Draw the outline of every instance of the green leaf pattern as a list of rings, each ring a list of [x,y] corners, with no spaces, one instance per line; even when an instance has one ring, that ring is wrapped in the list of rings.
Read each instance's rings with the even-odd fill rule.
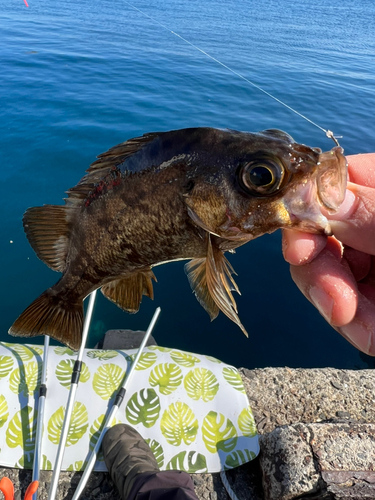
[[[157,358],[157,354],[154,352],[143,352],[140,357],[137,364],[135,369],[138,370],[145,370],[149,368],[156,362]],[[134,362],[135,357],[135,353],[132,357],[132,361]]]
[[[184,386],[189,397],[190,397],[194,400],[199,400],[200,398],[205,402],[212,401],[219,389],[219,384],[213,372],[205,368],[196,368],[188,373],[185,377],[184,382]]]
[[[81,403],[75,401],[74,405],[66,442],[66,446],[68,447],[77,443],[87,430],[88,426],[88,415],[86,407]],[[62,405],[51,417],[48,423],[48,439],[54,444],[59,444],[65,415],[65,409]]]
[[[172,351],[170,354],[171,358],[177,363],[183,366],[188,367],[192,367],[196,364],[201,362],[201,360],[197,357],[191,354],[180,351]]]
[[[124,401],[112,425],[126,423],[136,428],[146,440],[162,470],[182,470],[192,473],[216,472],[222,469],[230,469],[252,460],[259,451],[255,423],[238,370],[211,357],[158,346],[148,346],[143,352],[127,388]],[[0,429],[1,455],[6,467],[32,467],[35,442],[37,413],[34,407],[40,382],[43,348],[39,346],[4,343],[0,343]],[[124,381],[124,377],[136,355],[136,350],[124,351],[90,349],[84,351],[81,374],[74,405],[63,462],[63,469],[77,472],[85,468],[90,450],[95,446],[105,419],[113,403],[113,398]],[[50,346],[47,373],[47,394],[44,424],[42,469],[50,470],[53,466],[62,431],[65,409],[76,353],[67,348]],[[101,450],[94,470],[106,470]]]
[[[149,439],[145,439],[146,442],[150,448],[153,453],[156,460],[160,469],[162,469],[164,464],[164,454],[163,449],[160,443],[153,439],[147,438]]]
[[[230,367],[225,367],[223,370],[223,375],[225,380],[235,389],[240,392],[245,393],[245,389],[240,375],[236,368]]]
[[[99,368],[94,375],[93,380],[93,389],[102,399],[107,400],[112,398],[114,394],[118,389],[124,377],[125,371],[115,364],[111,363],[112,364],[105,364],[99,367]]]
[[[132,395],[126,406],[126,417],[130,424],[135,425],[142,424],[144,427],[149,428],[153,427],[159,418],[160,410],[160,400],[154,389],[142,389],[142,390]]]
[[[182,373],[180,367],[173,363],[162,363],[164,364],[159,364],[152,370],[149,378],[149,382],[152,387],[158,387],[160,393],[164,395],[168,395],[175,391],[181,383],[183,378]]]
[[[189,445],[195,441],[198,430],[198,421],[190,407],[186,403],[178,402],[171,404],[164,412],[160,423],[161,431],[168,443],[174,446],[179,446],[182,444]]]
[[[0,429],[5,424],[8,419],[9,415],[9,410],[8,406],[7,401],[4,395],[0,395]]]
[[[254,437],[257,434],[255,420],[250,406],[248,407],[243,409],[238,417],[238,425],[244,436]]]
[[[27,453],[34,451],[34,443],[36,427],[36,419],[33,414],[33,408],[26,406],[16,413],[10,421],[6,431],[6,443],[9,448],[15,448],[19,446]]]
[[[12,357],[7,355],[1,355],[0,358],[0,378],[2,378],[7,377],[12,370],[13,368],[14,362]]]
[[[237,434],[234,426],[230,419],[226,419],[223,414],[212,411],[211,410],[204,419],[202,429],[202,437],[208,451],[215,454],[219,450],[226,452],[230,452],[235,448],[237,441]]]
[[[118,352],[113,350],[92,350],[87,352],[87,356],[92,359],[108,360],[114,358],[118,356]]]
[[[168,463],[165,470],[179,470],[184,471],[191,474],[194,473],[207,473],[208,471],[206,459],[204,455],[194,451],[186,452],[188,451],[182,451],[173,457]]]
[[[55,374],[61,385],[69,390],[71,383],[71,378],[75,362],[73,359],[65,359],[60,361],[56,367]],[[83,361],[81,368],[79,383],[84,383],[88,381],[91,375],[87,365]]]
[[[90,428],[89,433],[90,442],[89,443],[89,448],[90,452],[93,451],[101,433],[104,427],[106,414],[102,414],[94,421]],[[104,460],[103,454],[101,448],[100,449],[97,455],[97,460],[100,461]],[[116,425],[118,422],[116,418],[112,421],[112,425]]]
[[[37,387],[40,383],[41,372],[39,369],[38,363],[34,361],[21,365],[21,367],[13,370],[10,376],[10,382],[9,386],[11,391],[16,394],[23,394],[25,397],[34,392]]]
[[[78,353],[67,347],[59,346],[58,346],[59,347],[55,347],[54,350],[55,354],[59,355],[60,356],[66,355],[71,356],[76,356],[77,354]]]
[[[245,450],[237,450],[227,455],[224,466],[226,470],[228,470],[242,465],[256,458],[254,451],[247,449],[243,449]]]
[[[69,471],[75,472],[83,470],[83,466],[84,462],[81,460],[82,461],[77,461],[69,465],[66,470]]]

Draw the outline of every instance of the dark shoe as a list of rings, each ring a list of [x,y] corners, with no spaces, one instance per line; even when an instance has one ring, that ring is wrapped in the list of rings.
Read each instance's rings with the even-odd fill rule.
[[[142,437],[137,431],[128,425],[124,424],[117,424],[109,429],[104,436],[102,443],[102,449],[106,465],[111,477],[124,500],[127,498],[135,479],[138,474],[146,472],[159,472],[160,470],[156,460],[151,450]]]

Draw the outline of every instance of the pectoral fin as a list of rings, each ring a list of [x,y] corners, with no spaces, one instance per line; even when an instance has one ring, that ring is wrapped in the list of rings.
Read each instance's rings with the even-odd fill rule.
[[[194,292],[197,299],[201,305],[209,315],[212,322],[217,317],[219,312],[219,307],[217,306],[210,293],[207,285],[206,274],[206,258],[196,258],[185,264],[185,269],[190,285]]]
[[[220,309],[228,318],[238,325],[246,336],[248,335],[238,316],[236,303],[232,294],[233,290],[240,292],[232,276],[234,272],[233,268],[220,249],[211,243],[211,236],[207,234],[207,258],[194,259],[184,266],[187,273],[190,284],[199,302],[210,315],[211,320],[215,319]]]
[[[105,297],[113,302],[122,309],[130,313],[135,313],[139,310],[140,304],[142,300],[142,296],[145,295],[152,299],[153,299],[153,291],[152,280],[157,280],[151,270],[141,271],[128,277],[112,281],[101,288],[101,290]]]

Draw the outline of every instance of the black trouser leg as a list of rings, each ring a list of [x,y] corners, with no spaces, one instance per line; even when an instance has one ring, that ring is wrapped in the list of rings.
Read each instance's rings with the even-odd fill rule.
[[[193,482],[189,474],[179,471],[163,471],[159,472],[147,472],[139,474],[136,478],[126,500],[199,500],[194,491]]]

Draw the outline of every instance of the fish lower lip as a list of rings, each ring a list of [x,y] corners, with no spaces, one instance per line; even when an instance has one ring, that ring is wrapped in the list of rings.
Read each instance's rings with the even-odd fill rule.
[[[316,233],[322,233],[327,236],[332,236],[332,231],[331,226],[328,220],[325,216],[320,213],[315,213],[310,215],[310,218],[306,213],[302,216],[291,213],[290,216],[290,220],[293,226],[297,228],[301,231]]]

